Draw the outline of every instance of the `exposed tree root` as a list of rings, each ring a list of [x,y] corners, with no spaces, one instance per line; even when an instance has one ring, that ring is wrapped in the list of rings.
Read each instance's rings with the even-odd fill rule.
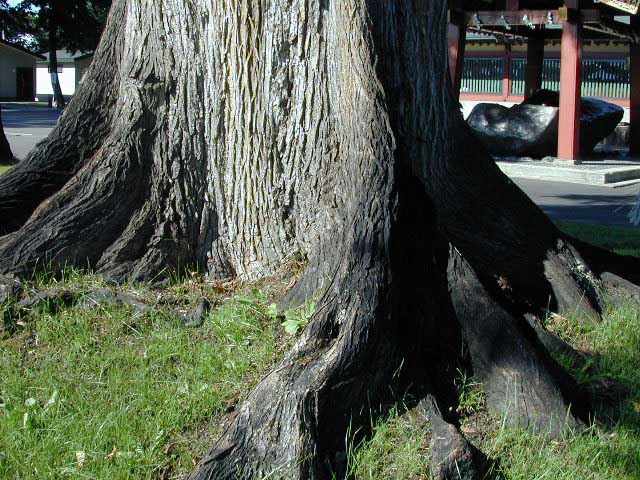
[[[459,339],[464,339],[475,376],[484,384],[489,409],[512,423],[559,435],[563,428],[581,425],[589,404],[570,376],[555,363],[524,317],[505,309],[485,288],[470,267],[455,250],[451,250],[448,274],[453,318],[442,311],[438,331],[430,329],[431,315],[419,316],[416,324],[402,322],[408,312],[420,312],[420,297],[412,296],[414,305],[390,308],[388,292],[400,292],[395,287],[387,291],[379,269],[351,269],[350,280],[362,288],[352,289],[339,285],[321,304],[321,310],[280,366],[265,378],[242,405],[234,422],[192,474],[191,479],[239,479],[271,475],[276,478],[305,479],[325,479],[344,471],[339,463],[344,456],[344,440],[347,429],[367,428],[371,405],[382,405],[393,389],[409,389],[419,395],[431,392],[444,405],[451,405],[451,396],[443,382],[443,376],[431,371],[437,365],[431,360],[443,357],[442,344],[452,345],[447,330],[460,331]],[[442,442],[433,445],[436,478],[459,478],[451,475],[459,471],[463,478],[481,478],[486,468],[484,456],[464,439],[456,427],[445,422],[438,413],[434,420],[434,433]],[[449,364],[461,364],[464,351],[448,355]],[[399,324],[410,329],[408,339]],[[429,406],[432,417],[437,408]],[[453,384],[450,368],[447,379]]]
[[[431,460],[431,479],[436,480],[479,480],[488,478],[489,462],[485,455],[467,440],[455,425],[446,421],[441,414],[435,400],[432,396],[427,396],[419,402],[417,408],[430,423],[432,435],[429,449]]]
[[[10,301],[10,300],[19,298],[22,294],[24,290],[22,283],[18,279],[13,276],[5,275],[0,275],[0,304]]]
[[[282,363],[263,380],[242,405],[234,422],[191,475],[191,479],[230,479],[269,475],[275,478],[301,479],[306,478],[330,478],[332,472],[340,471],[345,448],[344,435],[351,424],[356,428],[368,417],[370,402],[389,396],[395,376],[402,364],[402,356],[393,340],[398,338],[397,325],[390,317],[390,309],[384,306],[388,292],[383,272],[379,267],[379,253],[373,255],[373,269],[359,269],[348,278],[352,288],[337,284],[321,305],[320,310]]]
[[[616,257],[567,238],[497,167],[467,129],[451,95],[446,53],[447,1],[233,2],[116,0],[93,66],[51,137],[0,182],[0,271],[25,275],[44,263],[56,271],[70,265],[88,266],[112,277],[152,281],[173,270],[195,267],[212,277],[256,278],[271,274],[297,253],[309,259],[307,269],[285,299],[294,302],[324,292],[313,320],[278,367],[266,376],[241,406],[234,421],[191,475],[191,479],[242,479],[264,475],[291,480],[323,479],[344,473],[345,433],[370,425],[369,410],[385,404],[398,391],[420,398],[430,395],[443,405],[454,405],[453,379],[456,368],[466,363],[484,385],[490,410],[514,423],[558,434],[565,425],[580,426],[593,404],[572,378],[552,360],[549,351],[567,348],[526,317],[550,311],[598,320],[606,300],[606,286],[638,293],[639,261]],[[448,478],[462,464],[468,479],[478,476],[479,455],[455,429],[435,414],[437,476]],[[82,295],[68,290],[51,290],[15,301],[9,309],[15,316],[45,303],[126,305],[139,315],[155,308],[129,295],[104,290]],[[175,311],[187,325],[200,325],[209,306],[202,298],[194,312]],[[5,298],[25,295],[7,283]]]
[[[610,272],[603,272],[600,276],[603,283],[607,288],[609,292],[609,298],[615,299],[620,297],[625,298],[632,297],[637,300],[640,300],[640,286],[633,283],[628,280]]]
[[[135,316],[161,311],[173,318],[177,318],[187,327],[200,327],[212,306],[207,297],[200,297],[195,307],[179,305],[172,305],[167,312],[166,305],[150,304],[132,294],[122,291],[105,288],[87,291],[79,290],[63,286],[56,286],[42,290],[26,289],[16,277],[0,276],[0,303],[3,307],[3,322],[5,330],[14,331],[18,321],[23,322],[29,318],[33,312],[46,306],[50,313],[55,313],[64,308],[74,306],[89,310],[100,307],[128,308]]]
[[[101,42],[94,55],[96,60],[79,86],[73,100],[66,109],[53,132],[33,149],[27,157],[8,173],[0,178],[0,236],[19,229],[43,201],[58,191],[104,146],[103,142],[109,131],[120,84],[119,69],[122,51],[126,4],[125,0],[115,0],[104,33],[105,41]]]
[[[449,277],[452,305],[462,329],[475,375],[483,384],[487,395],[487,405],[490,411],[505,417],[511,423],[546,431],[559,435],[565,426],[578,425],[573,416],[585,414],[585,399],[575,394],[575,382],[553,360],[535,337],[528,332],[528,324],[523,316],[509,311],[488,293],[469,265],[464,261],[457,251],[452,250],[449,265]]]

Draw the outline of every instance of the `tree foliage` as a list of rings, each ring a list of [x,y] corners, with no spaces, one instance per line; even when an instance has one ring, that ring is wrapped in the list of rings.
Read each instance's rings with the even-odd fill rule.
[[[5,0],[1,0],[0,5],[0,20],[8,40],[26,47],[39,51],[47,51],[50,45],[49,34],[49,24],[54,5],[57,9],[56,21],[57,47],[74,52],[86,52],[93,51],[97,45],[111,4],[111,0],[77,0],[71,1],[49,0],[22,0],[15,7],[10,7]]]

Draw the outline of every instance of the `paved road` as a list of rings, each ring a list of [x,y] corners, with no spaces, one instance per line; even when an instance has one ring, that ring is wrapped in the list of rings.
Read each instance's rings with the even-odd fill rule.
[[[620,226],[630,226],[627,216],[640,191],[640,185],[616,188],[589,186],[567,183],[514,178],[515,182],[553,219],[589,223],[595,223]],[[32,147],[48,134],[55,124],[60,114],[60,110],[50,109],[46,107],[11,103],[2,105],[2,113],[5,130],[15,156],[23,159]]]
[[[15,157],[23,159],[34,146],[48,135],[51,130],[56,123],[61,111],[36,104],[4,103],[0,105],[2,109],[2,119],[5,133],[10,144]]]
[[[605,225],[632,227],[628,219],[628,213],[635,203],[640,192],[640,184],[625,187],[615,188],[574,184],[570,183],[513,178],[514,182],[534,200],[552,219],[584,223],[607,224]]]

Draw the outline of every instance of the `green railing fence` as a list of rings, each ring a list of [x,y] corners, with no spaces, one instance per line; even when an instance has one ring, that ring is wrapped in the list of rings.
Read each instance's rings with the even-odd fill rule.
[[[461,86],[461,92],[466,93],[474,93],[501,94],[503,89],[502,84],[504,72],[504,58],[465,58]]]
[[[622,99],[629,99],[629,65],[625,59],[585,59],[583,63],[582,95],[601,98]],[[466,93],[491,94],[503,94],[503,84],[504,58],[465,58],[461,92]],[[526,71],[526,58],[512,58],[510,67],[511,95],[524,95]],[[560,59],[545,59],[543,63],[542,80],[542,88],[559,91],[560,65]]]

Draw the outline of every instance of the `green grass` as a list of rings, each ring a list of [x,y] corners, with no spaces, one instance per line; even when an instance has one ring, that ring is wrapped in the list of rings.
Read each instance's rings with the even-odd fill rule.
[[[375,433],[371,438],[357,445],[350,441],[347,446],[347,454],[349,478],[373,480],[384,479],[413,479],[424,478],[425,468],[429,461],[428,450],[430,435],[430,425],[422,419],[419,414],[412,412],[401,414],[405,411],[395,407],[383,418],[378,420],[372,425],[372,429]]]
[[[563,439],[554,439],[526,430],[502,427],[500,419],[492,419],[477,409],[482,404],[482,395],[473,379],[461,374],[456,380],[463,412],[470,415],[463,420],[462,430],[474,432],[469,436],[491,457],[499,460],[499,472],[507,480],[540,480],[544,479],[565,480],[640,480],[640,305],[631,302],[609,310],[601,323],[585,322],[579,327],[560,318],[548,324],[549,328],[583,351],[597,353],[591,367],[590,373],[577,371],[579,379],[586,381],[607,377],[615,380],[628,389],[631,394],[617,405],[620,416],[614,426],[608,428],[596,420],[586,432],[566,431]],[[428,454],[423,443],[405,441],[423,435],[425,427],[418,422],[405,421],[396,409],[390,415],[375,425],[371,439],[349,452],[349,465],[356,479],[398,478],[407,479],[428,479]],[[398,476],[379,473],[400,471]],[[374,466],[374,475],[369,474],[369,466]],[[408,471],[405,465],[412,465]]]
[[[292,338],[284,330],[294,333],[302,329],[314,308],[311,304],[279,315],[266,294],[244,288],[241,294],[184,278],[161,290],[149,291],[132,284],[123,288],[153,303],[157,297],[193,302],[201,293],[220,301],[200,328],[185,328],[167,306],[152,314],[136,315],[127,308],[103,307],[86,310],[77,305],[55,313],[46,307],[39,311],[16,334],[0,330],[0,478],[25,479],[126,479],[179,478],[190,470],[216,436],[227,413],[277,361]],[[594,423],[587,433],[566,432],[564,440],[551,440],[528,431],[501,428],[500,419],[482,418],[484,398],[480,384],[462,371],[455,380],[465,427],[482,433],[473,438],[485,452],[498,460],[505,479],[640,479],[640,307],[631,303],[607,311],[603,323],[569,322],[559,317],[549,321],[548,327],[580,349],[597,353],[591,369],[576,372],[583,382],[609,376],[624,385],[632,394],[619,405],[623,415],[612,429]],[[357,445],[347,441],[348,470],[355,479],[428,479],[429,425],[400,405],[372,424],[373,435]],[[627,253],[640,250],[640,236],[635,231],[563,223],[560,228],[577,237]],[[100,278],[71,272],[59,282],[82,291],[106,287]],[[56,280],[41,275],[33,281],[41,286]]]
[[[583,241],[602,247],[623,255],[631,255],[640,257],[640,228],[611,227],[603,225],[585,224],[570,222],[557,222],[558,227],[564,232]]]
[[[12,165],[8,165],[0,164],[0,175],[2,175],[8,171],[12,168]]]
[[[540,479],[547,478],[573,480],[582,479],[640,479],[640,305],[630,302],[606,312],[603,323],[585,323],[578,329],[561,319],[549,324],[549,328],[565,338],[577,348],[597,354],[592,364],[593,373],[572,369],[582,381],[596,380],[605,377],[613,379],[625,386],[631,394],[618,404],[620,417],[612,428],[606,428],[597,422],[593,424],[587,433],[567,432],[564,439],[550,441],[543,436],[517,430],[507,430],[494,436],[486,443],[487,451],[501,458],[504,471],[508,479]],[[564,359],[560,359],[568,368],[573,366]]]
[[[253,291],[246,296],[233,295],[210,313],[201,328],[186,328],[168,311],[136,316],[126,308],[102,307],[86,310],[76,306],[54,314],[45,308],[19,333],[0,338],[0,478],[25,479],[68,478],[153,479],[186,473],[210,444],[222,417],[279,358],[283,347],[281,320],[269,314],[265,296]],[[78,277],[74,281],[84,289],[95,283],[95,279]],[[184,295],[179,285],[168,294]]]

